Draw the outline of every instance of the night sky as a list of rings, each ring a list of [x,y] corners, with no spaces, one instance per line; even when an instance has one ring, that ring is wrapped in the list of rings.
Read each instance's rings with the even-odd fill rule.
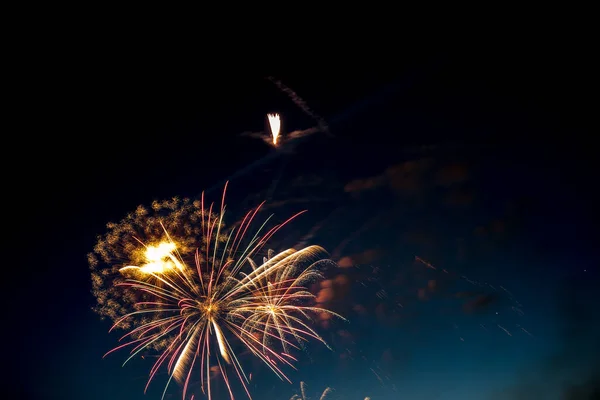
[[[298,371],[288,371],[293,384],[281,382],[251,359],[241,362],[254,372],[251,388],[256,399],[289,399],[305,381],[314,400],[330,385],[335,399],[490,399],[587,399],[600,375],[600,360],[597,287],[598,281],[596,208],[596,148],[590,121],[594,110],[589,100],[590,58],[583,50],[524,45],[518,48],[408,53],[382,61],[370,55],[366,68],[354,59],[341,66],[303,66],[272,75],[298,94],[329,126],[329,133],[320,132],[285,143],[277,150],[245,132],[265,132],[267,112],[281,113],[284,134],[318,124],[262,73],[236,73],[218,67],[207,73],[174,58],[167,62],[156,54],[105,50],[94,65],[71,75],[63,71],[59,79],[41,78],[39,102],[47,105],[34,122],[44,132],[15,183],[25,203],[17,229],[21,269],[13,305],[18,304],[17,342],[6,344],[20,350],[14,377],[5,390],[32,399],[159,399],[167,376],[164,370],[146,395],[142,394],[152,361],[137,359],[121,369],[127,351],[102,356],[116,345],[118,336],[90,309],[95,305],[86,256],[109,221],[118,221],[138,205],[175,196],[197,198],[204,189],[215,202],[229,179],[228,205],[234,218],[264,200],[280,220],[302,209],[309,210],[270,244],[276,251],[295,245],[320,244],[340,266],[324,271],[325,282],[311,287],[319,301],[346,316],[349,321],[315,321],[315,326],[332,347],[332,352],[315,343],[299,356]],[[181,398],[181,389],[173,384],[166,398]],[[198,383],[191,387],[200,399]],[[227,398],[222,390],[216,398]]]

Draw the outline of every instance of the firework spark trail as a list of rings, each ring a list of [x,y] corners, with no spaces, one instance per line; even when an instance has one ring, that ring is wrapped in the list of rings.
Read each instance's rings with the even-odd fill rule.
[[[273,83],[283,92],[288,95],[293,102],[303,111],[309,116],[316,121],[320,130],[324,132],[329,132],[329,128],[327,124],[323,118],[315,113],[300,96],[297,95],[293,90],[286,86],[280,81],[272,77],[266,78]]]
[[[416,83],[418,76],[413,75],[391,84],[371,95],[354,103],[343,111],[330,118],[327,127],[342,122],[355,113],[362,111],[379,103],[389,95],[396,92],[401,89],[406,89]],[[247,174],[256,168],[283,154],[283,152],[273,151],[236,172],[228,177],[225,181],[231,181]],[[289,141],[306,136],[321,131],[321,127],[314,127],[305,130],[295,131],[287,135]],[[264,132],[246,132],[241,135],[265,139]],[[208,194],[218,187],[222,186],[223,180],[206,191]]]
[[[453,275],[476,287],[487,289],[488,288],[492,290],[492,293],[500,293],[499,289],[489,283],[473,280],[463,275],[454,274],[449,272],[445,269],[441,269],[442,272],[448,275]],[[502,286],[498,287],[506,294],[509,301],[513,304],[510,308],[514,313],[520,317],[521,317],[525,314],[521,308],[522,304],[515,299],[512,293]],[[432,264],[417,256],[414,259],[425,266],[426,268],[438,271],[438,268],[434,267]],[[514,336],[511,332],[503,326],[494,322],[497,327],[503,331],[509,336]],[[530,332],[523,328],[520,324],[516,324],[517,327],[530,336],[533,337]],[[482,329],[488,330],[485,325],[481,325]],[[463,337],[459,338],[464,341]]]
[[[258,300],[240,306],[238,310],[242,313],[248,314],[242,327],[247,332],[263,332],[263,348],[267,348],[274,339],[281,344],[284,352],[288,353],[293,345],[287,339],[288,335],[294,337],[300,345],[309,337],[318,340],[327,346],[326,342],[299,317],[311,318],[308,313],[315,312],[324,312],[341,317],[333,312],[309,306],[303,306],[301,302],[314,296],[303,287],[307,283],[322,278],[321,274],[314,268],[315,264],[299,272],[297,270],[298,260],[316,258],[322,249],[313,246],[297,251],[290,249],[275,256],[260,266],[249,261],[254,270],[253,274],[248,275],[246,282],[251,286]],[[283,266],[276,269],[274,274],[269,272],[274,264]],[[299,316],[291,315],[290,311],[297,312]]]
[[[105,238],[101,238],[90,260],[95,282],[95,293],[101,306],[96,310],[102,315],[111,317],[115,322],[111,329],[122,328],[130,330],[119,340],[130,340],[105,354],[130,346],[130,355],[123,365],[143,351],[154,349],[162,352],[150,370],[146,391],[160,368],[167,368],[169,377],[163,392],[163,398],[173,378],[183,385],[183,396],[185,400],[195,363],[199,363],[201,387],[208,399],[212,399],[211,372],[216,371],[222,378],[230,398],[234,398],[230,375],[240,382],[247,396],[251,398],[248,387],[249,379],[232,347],[231,339],[238,341],[281,379],[289,381],[282,369],[285,365],[293,368],[294,357],[289,352],[312,338],[330,347],[307,323],[311,314],[327,313],[343,318],[329,310],[309,305],[316,297],[303,286],[322,277],[317,268],[323,263],[324,250],[316,245],[297,250],[290,249],[275,255],[270,250],[260,266],[252,260],[276,232],[300,214],[296,215],[266,231],[266,221],[255,231],[245,247],[240,245],[248,240],[254,219],[264,203],[247,213],[240,223],[225,233],[223,221],[225,212],[225,188],[218,214],[213,213],[214,203],[206,211],[203,194],[199,202],[169,202],[167,216],[149,216],[147,211],[139,209],[120,224],[111,224],[112,230]],[[104,261],[109,261],[112,254],[128,257],[119,269],[106,269],[108,273],[117,271],[123,278],[114,280],[114,286],[121,290],[102,289],[102,272],[98,272],[99,257]],[[142,227],[148,238],[148,245],[138,238],[128,243],[119,240],[136,232],[136,226],[145,223],[153,227]],[[194,233],[200,237],[194,250],[189,235]],[[177,228],[182,217],[187,224],[181,233]],[[187,259],[193,260],[195,267],[188,267]]]

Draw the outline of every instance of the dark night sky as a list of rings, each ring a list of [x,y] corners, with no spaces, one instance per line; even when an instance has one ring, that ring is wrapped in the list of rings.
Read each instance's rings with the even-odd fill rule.
[[[142,394],[149,365],[139,361],[120,369],[125,352],[102,360],[102,355],[116,344],[107,324],[92,313],[93,299],[86,256],[107,222],[119,219],[138,205],[176,195],[194,197],[207,188],[216,196],[225,180],[238,173],[231,183],[230,208],[243,207],[268,194],[271,201],[283,203],[312,196],[323,200],[276,208],[284,216],[302,207],[310,211],[293,232],[298,242],[309,230],[323,224],[316,236],[339,261],[345,256],[368,271],[377,265],[385,276],[412,275],[402,287],[416,305],[404,315],[376,303],[375,290],[339,289],[331,304],[357,320],[348,327],[323,327],[323,336],[336,342],[333,355],[315,349],[312,366],[306,356],[297,373],[290,374],[295,385],[284,385],[259,372],[256,399],[288,399],[305,379],[315,395],[329,384],[347,399],[447,399],[552,399],[541,392],[545,381],[554,382],[553,396],[597,376],[592,337],[598,330],[596,298],[590,295],[597,282],[596,174],[596,147],[592,134],[591,59],[584,48],[523,45],[519,47],[406,52],[393,61],[369,57],[368,67],[359,67],[361,54],[342,63],[308,66],[275,75],[330,124],[331,136],[318,133],[291,144],[292,151],[276,153],[261,140],[242,136],[242,132],[264,130],[266,112],[281,112],[286,132],[316,124],[261,74],[219,71],[206,72],[173,57],[168,63],[159,54],[107,49],[72,66],[75,71],[39,77],[41,111],[30,125],[44,130],[14,183],[27,206],[17,227],[27,284],[18,285],[18,301],[28,309],[17,338],[21,354],[9,392],[18,391],[32,399],[117,399],[160,398],[161,380],[149,395]],[[420,284],[414,278],[414,255],[475,280],[509,287],[526,312],[521,318],[511,313],[509,300],[503,298],[477,312],[447,312],[443,293],[427,302],[419,298]],[[391,377],[382,386],[366,366],[339,359],[345,347],[338,333],[347,329],[367,361],[384,364]],[[352,266],[342,272],[354,282],[365,278]],[[304,187],[296,181],[320,178],[313,187]],[[369,310],[365,317],[352,314],[358,304]],[[512,337],[496,328],[497,324],[511,328]],[[363,256],[366,251],[374,250],[378,257]],[[533,338],[518,330],[522,326],[533,334]]]

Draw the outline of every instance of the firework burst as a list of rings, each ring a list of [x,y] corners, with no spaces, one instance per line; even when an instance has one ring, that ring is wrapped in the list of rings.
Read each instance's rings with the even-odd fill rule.
[[[308,400],[312,399],[307,395],[307,386],[305,382],[300,382],[300,394],[295,394],[288,400]],[[326,400],[331,398],[331,394],[334,392],[334,388],[328,387],[319,395],[318,400]],[[372,400],[368,396],[363,399],[366,400]]]
[[[305,382],[300,382],[300,394],[295,394],[289,399],[292,400],[310,400],[309,395],[308,397],[306,393],[307,389],[307,386]],[[333,389],[329,387],[327,387],[322,393],[319,397],[319,400],[325,400],[327,399],[329,394],[333,393]]]
[[[269,251],[260,265],[253,261],[277,231],[301,213],[267,230],[266,221],[256,230],[252,228],[253,222],[263,204],[248,212],[239,224],[228,230],[224,226],[225,189],[219,212],[213,212],[213,203],[206,210],[203,195],[199,202],[177,199],[153,204],[152,211],[141,207],[118,224],[110,224],[108,234],[100,238],[89,259],[92,270],[93,287],[98,303],[96,312],[115,321],[112,329],[122,328],[129,331],[119,340],[125,342],[107,353],[130,347],[130,355],[124,363],[150,349],[159,351],[157,359],[151,369],[146,390],[159,370],[165,368],[170,376],[163,392],[164,396],[173,378],[182,384],[185,400],[190,382],[199,378],[203,393],[212,400],[211,379],[219,375],[233,400],[232,378],[240,382],[247,396],[252,398],[248,389],[249,377],[233,349],[238,343],[270,368],[280,379],[289,381],[282,369],[294,366],[293,349],[300,349],[307,340],[314,339],[326,345],[325,341],[310,326],[311,313],[327,313],[343,318],[327,309],[311,306],[314,296],[305,287],[306,283],[322,278],[318,268],[324,261],[325,252],[321,247],[311,246],[298,250],[290,249],[278,254]]]

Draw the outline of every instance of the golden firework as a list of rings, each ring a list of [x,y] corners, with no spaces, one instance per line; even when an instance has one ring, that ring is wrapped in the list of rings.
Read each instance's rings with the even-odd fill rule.
[[[126,342],[107,353],[126,347],[131,347],[130,355],[125,362],[149,349],[161,350],[151,370],[146,389],[161,367],[166,367],[169,377],[163,396],[173,378],[183,384],[183,396],[185,400],[194,366],[199,365],[202,390],[211,400],[211,376],[219,375],[225,384],[230,398],[234,398],[231,377],[237,377],[249,398],[248,377],[232,347],[231,340],[236,340],[272,370],[280,379],[289,380],[283,372],[283,366],[292,366],[295,359],[290,351],[312,338],[327,344],[310,325],[311,313],[329,313],[342,318],[331,311],[310,305],[314,297],[305,286],[307,282],[322,278],[318,268],[324,261],[325,252],[321,247],[313,246],[298,250],[290,249],[275,255],[271,250],[260,265],[253,261],[276,232],[300,213],[268,230],[265,222],[256,231],[252,224],[262,205],[248,212],[241,222],[227,231],[224,224],[225,206],[225,190],[219,212],[213,212],[213,203],[207,210],[204,205],[204,194],[199,202],[178,199],[154,204],[151,210],[141,207],[118,224],[110,224],[108,233],[99,239],[93,253],[89,256],[94,289],[99,304],[95,309],[100,315],[114,319],[113,329],[120,328],[129,330],[121,339]],[[110,266],[102,269],[103,263]]]

